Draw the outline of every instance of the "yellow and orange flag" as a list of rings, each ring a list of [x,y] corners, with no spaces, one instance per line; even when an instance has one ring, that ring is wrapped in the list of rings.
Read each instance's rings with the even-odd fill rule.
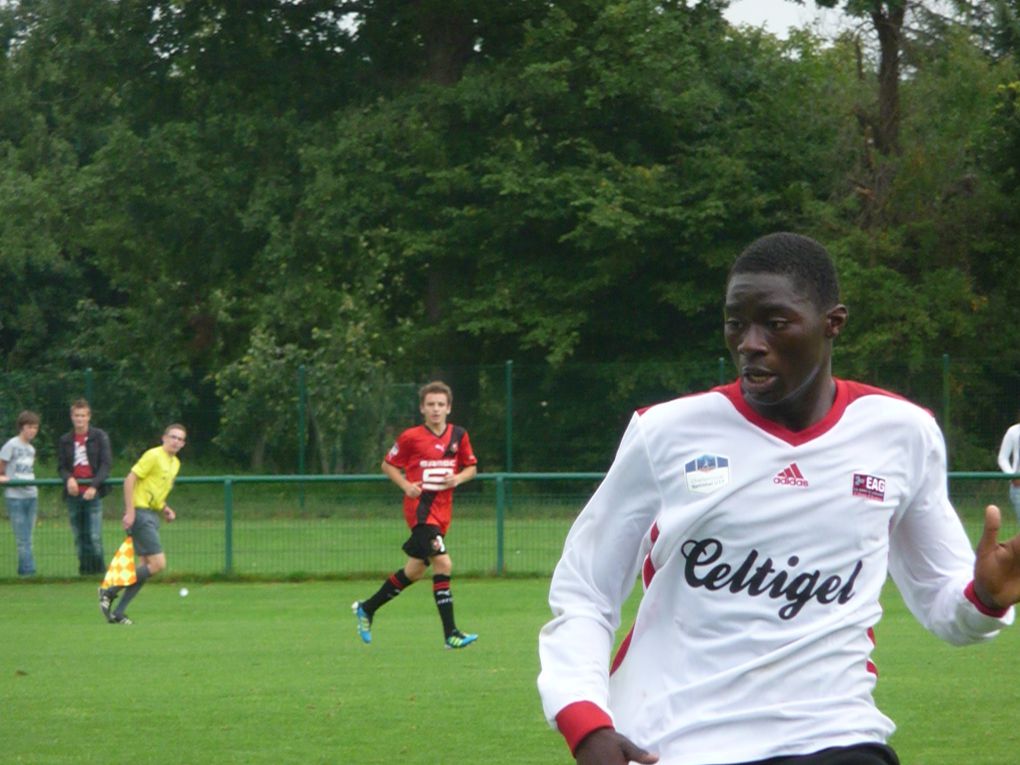
[[[136,582],[136,574],[134,550],[132,537],[128,536],[118,549],[111,562],[102,584],[103,588],[128,586]]]

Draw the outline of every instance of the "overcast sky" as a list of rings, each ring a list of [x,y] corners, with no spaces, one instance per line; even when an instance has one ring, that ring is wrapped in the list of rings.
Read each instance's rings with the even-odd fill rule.
[[[729,8],[724,14],[732,24],[748,24],[754,26],[765,26],[768,31],[779,36],[785,36],[789,26],[802,26],[820,19],[824,30],[837,24],[842,15],[838,11],[822,9],[817,9],[813,0],[808,0],[803,4],[798,4],[789,0],[732,0]]]

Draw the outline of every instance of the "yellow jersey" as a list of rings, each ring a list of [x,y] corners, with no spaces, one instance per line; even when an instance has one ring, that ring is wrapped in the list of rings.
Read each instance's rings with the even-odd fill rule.
[[[163,509],[166,503],[166,499],[173,487],[174,480],[179,471],[180,461],[176,455],[170,455],[161,445],[146,451],[131,469],[138,479],[134,487],[132,498],[134,506],[159,511]]]

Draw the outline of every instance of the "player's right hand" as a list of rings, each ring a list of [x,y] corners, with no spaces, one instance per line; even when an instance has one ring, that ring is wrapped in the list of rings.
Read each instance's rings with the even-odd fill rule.
[[[611,728],[603,728],[594,731],[585,737],[578,746],[575,752],[575,758],[578,765],[627,765],[632,762],[648,765],[658,762],[659,757],[640,748],[628,739]]]
[[[420,481],[416,483],[409,483],[409,485],[405,492],[407,496],[413,499],[419,497],[422,493],[422,485]]]
[[[996,505],[988,505],[985,510],[984,530],[976,549],[976,559],[974,573],[974,583],[975,593],[986,607],[997,610],[1004,609],[1020,601],[1020,534],[1001,542],[997,538],[1002,525],[1001,511]]]

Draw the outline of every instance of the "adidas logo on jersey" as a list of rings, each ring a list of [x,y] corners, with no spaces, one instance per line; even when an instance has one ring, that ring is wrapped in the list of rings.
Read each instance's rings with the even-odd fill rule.
[[[801,487],[809,487],[809,482],[802,474],[796,463],[791,463],[788,467],[776,474],[773,479],[773,484]]]

